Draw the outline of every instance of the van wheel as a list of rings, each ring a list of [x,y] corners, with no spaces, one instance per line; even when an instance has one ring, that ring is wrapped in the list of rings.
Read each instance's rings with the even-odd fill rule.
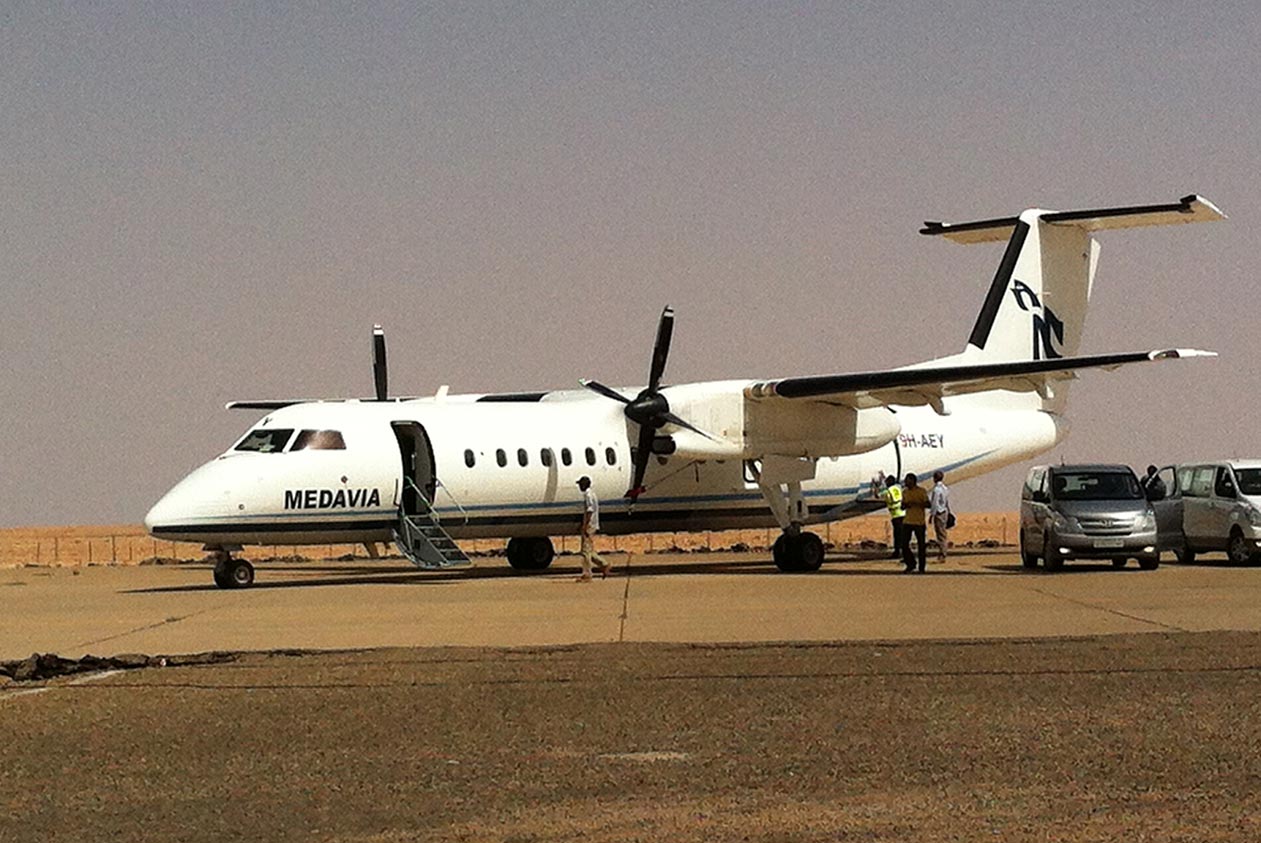
[[[1117,569],[1123,569],[1126,565],[1128,560],[1124,557],[1118,557],[1111,560],[1112,566]]]
[[[1022,566],[1025,568],[1036,568],[1038,560],[1037,554],[1029,550],[1025,531],[1022,529],[1019,534],[1019,543]]]
[[[1253,562],[1255,558],[1251,542],[1245,538],[1239,528],[1233,528],[1230,534],[1227,546],[1227,554],[1230,561],[1237,564],[1247,564]]]
[[[1160,559],[1159,552],[1149,557],[1139,557],[1138,561],[1140,569],[1150,571],[1158,568]]]

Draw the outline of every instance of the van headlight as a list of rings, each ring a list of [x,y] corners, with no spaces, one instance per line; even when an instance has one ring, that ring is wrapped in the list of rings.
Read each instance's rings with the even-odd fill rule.
[[[1082,529],[1080,523],[1076,517],[1066,516],[1056,513],[1053,519],[1053,524],[1058,531],[1065,533],[1081,533]]]
[[[1249,510],[1248,517],[1251,524],[1257,527],[1261,527],[1261,510],[1254,507]]]
[[[1135,520],[1134,532],[1147,532],[1156,529],[1157,525],[1155,513],[1149,511]]]

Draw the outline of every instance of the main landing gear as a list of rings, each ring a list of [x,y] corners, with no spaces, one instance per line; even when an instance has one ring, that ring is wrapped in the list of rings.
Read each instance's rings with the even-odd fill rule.
[[[219,588],[228,589],[247,588],[253,584],[255,574],[253,566],[246,560],[234,558],[229,550],[220,548],[214,550],[215,567],[213,573],[214,582]]]
[[[506,551],[509,563],[515,570],[530,571],[544,570],[549,567],[555,556],[554,547],[549,537],[517,537],[509,540]]]
[[[801,482],[815,477],[815,460],[769,456],[762,459],[760,464],[749,463],[747,467],[756,478],[759,488],[783,532],[772,547],[773,559],[778,568],[785,572],[807,572],[819,570],[825,554],[822,540],[815,534],[802,531],[802,526],[808,519],[810,513],[804,499]]]
[[[823,563],[825,552],[822,540],[815,533],[785,531],[774,543],[772,549],[773,558],[778,569],[785,572],[808,572],[817,571]]]

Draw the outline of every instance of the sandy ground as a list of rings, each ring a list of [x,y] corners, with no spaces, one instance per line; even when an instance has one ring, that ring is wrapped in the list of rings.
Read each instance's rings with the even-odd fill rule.
[[[1261,610],[1261,570],[1220,565],[1166,566],[1155,572],[1082,566],[1059,576],[1024,572],[1011,554],[979,554],[908,577],[878,558],[840,557],[816,575],[780,575],[755,556],[655,558],[588,586],[571,582],[572,559],[542,578],[513,575],[497,565],[440,575],[367,565],[263,568],[252,592],[218,592],[200,567],[0,571],[0,658],[40,649],[167,652],[319,646],[344,648],[320,653],[248,652],[222,664],[155,668],[0,686],[0,840],[643,841],[1254,840],[1261,836]]]

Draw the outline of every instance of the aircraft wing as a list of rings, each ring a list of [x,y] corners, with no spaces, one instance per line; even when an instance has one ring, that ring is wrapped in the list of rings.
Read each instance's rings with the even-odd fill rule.
[[[1192,357],[1216,356],[1215,352],[1192,349],[1165,349],[1161,350],[996,363],[944,365],[844,374],[798,377],[756,383],[746,388],[746,395],[753,399],[803,399],[862,409],[890,405],[913,406],[928,404],[943,413],[942,398],[998,389],[1047,394],[1052,383],[1074,378],[1076,370],[1094,368],[1110,370],[1131,363]]]

